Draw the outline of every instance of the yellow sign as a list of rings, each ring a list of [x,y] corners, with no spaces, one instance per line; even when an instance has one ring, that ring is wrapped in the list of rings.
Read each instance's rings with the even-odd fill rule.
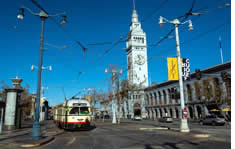
[[[168,70],[168,80],[179,80],[178,70],[177,59],[178,58],[167,58]],[[182,65],[182,57],[181,59],[181,67]]]

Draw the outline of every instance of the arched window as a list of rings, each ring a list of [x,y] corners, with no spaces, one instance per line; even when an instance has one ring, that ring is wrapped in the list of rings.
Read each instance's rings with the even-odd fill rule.
[[[169,104],[173,103],[172,102],[171,90],[170,89],[166,89],[168,90],[168,94]]]
[[[157,97],[156,92],[154,92],[154,95],[155,105],[159,104],[157,102]]]
[[[190,85],[188,84],[185,86],[187,87],[188,101],[192,101],[192,90]]]
[[[161,99],[161,95],[160,91],[158,91],[159,103],[160,106],[162,104]]]
[[[166,99],[167,101],[166,97],[166,93],[164,89],[163,91],[163,96],[164,104],[167,104],[167,102]]]

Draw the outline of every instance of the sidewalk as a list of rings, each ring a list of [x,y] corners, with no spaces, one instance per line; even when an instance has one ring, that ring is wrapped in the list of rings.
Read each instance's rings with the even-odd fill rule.
[[[22,147],[28,148],[37,147],[47,143],[53,140],[55,136],[63,133],[64,131],[57,128],[53,122],[52,120],[48,120],[47,123],[47,128],[45,132],[44,128],[44,124],[42,122],[41,126],[41,130],[42,138],[39,140],[32,140],[31,138],[32,132],[32,128],[33,122],[25,122],[28,124],[24,125],[23,125],[22,129],[15,130],[10,132],[4,130],[2,134],[0,134],[0,148],[3,147],[17,148]]]

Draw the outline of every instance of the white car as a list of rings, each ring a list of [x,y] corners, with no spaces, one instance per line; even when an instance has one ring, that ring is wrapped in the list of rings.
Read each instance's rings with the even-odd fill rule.
[[[133,120],[140,121],[143,119],[139,116],[134,116]]]

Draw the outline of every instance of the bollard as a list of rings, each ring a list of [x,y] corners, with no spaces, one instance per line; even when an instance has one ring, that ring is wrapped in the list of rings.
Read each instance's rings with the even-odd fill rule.
[[[0,126],[0,134],[2,134],[2,130],[3,120],[3,116],[4,108],[1,108],[1,113]]]
[[[47,106],[45,106],[45,110],[44,123],[44,129],[46,132],[46,127],[47,115]]]

